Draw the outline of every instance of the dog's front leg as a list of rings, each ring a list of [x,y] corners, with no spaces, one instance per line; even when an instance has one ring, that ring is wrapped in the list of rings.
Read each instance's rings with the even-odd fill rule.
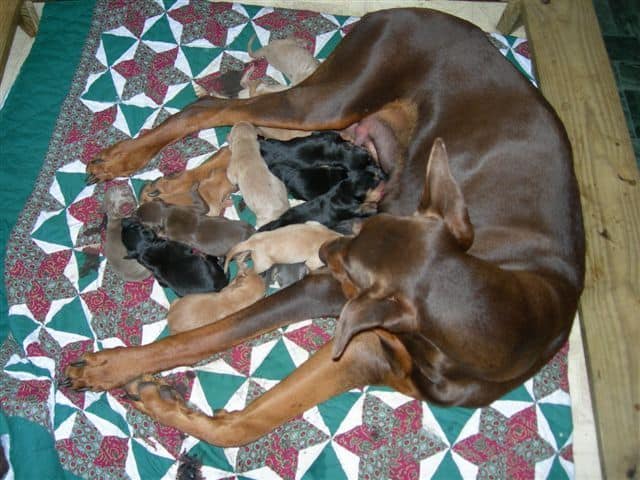
[[[83,355],[79,360],[72,363],[66,369],[66,377],[59,386],[83,390],[101,391],[118,387],[146,373],[153,373],[181,366],[191,365],[202,359],[274,329],[305,319],[332,316],[338,316],[346,301],[339,284],[329,273],[319,273],[310,275],[286,288],[246,308],[212,324],[178,334],[144,346],[108,349]]]
[[[379,337],[375,331],[368,331],[355,336],[339,360],[332,360],[332,341],[324,346],[280,383],[248,405],[244,410],[232,412],[219,411],[212,417],[190,409],[173,389],[148,375],[131,383],[126,387],[135,407],[162,423],[176,428],[211,444],[227,447],[244,445],[263,436],[282,424],[321,402],[346,391],[369,384],[384,383],[392,372],[384,354]]]

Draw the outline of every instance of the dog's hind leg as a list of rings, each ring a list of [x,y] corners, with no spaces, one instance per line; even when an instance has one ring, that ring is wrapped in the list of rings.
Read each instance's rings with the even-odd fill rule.
[[[243,120],[258,126],[312,131],[316,130],[343,129],[380,109],[385,105],[407,95],[406,88],[386,75],[394,75],[394,65],[388,66],[389,57],[401,62],[403,57],[395,52],[381,53],[376,39],[390,36],[391,28],[382,15],[361,20],[324,63],[306,80],[290,89],[247,99],[224,99],[204,97],[197,100],[182,111],[170,117],[154,129],[137,138],[125,140],[105,149],[87,166],[88,182],[92,183],[130,174],[141,168],[166,145],[200,129],[234,124]],[[381,43],[395,49],[395,41]]]
[[[328,343],[277,385],[255,400],[242,410],[233,412],[219,411],[213,417],[191,410],[170,386],[159,383],[148,376],[130,383],[126,388],[134,406],[158,421],[214,445],[228,447],[244,445],[261,437],[282,424],[321,402],[351,389],[371,384],[386,383],[393,372],[380,338],[375,331],[368,331],[355,336],[340,360],[332,360],[332,342]]]
[[[66,368],[66,378],[61,382],[61,386],[95,391],[108,390],[122,385],[145,373],[153,373],[181,366],[191,365],[218,352],[277,328],[299,321],[312,318],[338,316],[346,301],[339,284],[329,273],[319,273],[308,276],[286,288],[266,297],[244,309],[212,324],[171,336],[144,346],[108,349],[86,354]]]

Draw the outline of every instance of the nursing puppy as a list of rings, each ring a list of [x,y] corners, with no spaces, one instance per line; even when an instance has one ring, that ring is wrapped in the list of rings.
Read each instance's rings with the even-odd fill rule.
[[[312,220],[320,223],[331,229],[335,230],[344,225],[346,221],[356,218],[363,218],[377,213],[377,206],[384,193],[384,184],[376,166],[370,164],[364,170],[350,172],[347,178],[341,181],[325,193],[306,202],[291,208],[285,212],[277,219],[262,226],[259,231],[269,231],[288,225],[306,222]]]
[[[139,206],[134,216],[143,224],[153,229],[161,236],[174,241],[186,244],[206,254],[214,256],[225,256],[228,250],[238,243],[250,237],[255,231],[253,227],[246,222],[220,217],[207,217],[199,207],[189,207],[170,205],[160,201],[152,201]]]
[[[217,321],[254,303],[264,296],[266,288],[262,277],[252,269],[247,269],[243,261],[238,261],[239,271],[231,283],[220,291],[216,293],[200,293],[187,295],[177,300],[172,303],[167,316],[170,332],[174,334],[203,326]]]
[[[230,182],[238,186],[246,204],[257,215],[256,227],[259,227],[278,217],[289,208],[286,187],[278,178],[269,171],[260,153],[256,130],[250,123],[240,122],[232,128],[228,139],[231,152],[231,158],[227,172]]]
[[[382,179],[387,177],[383,171],[375,165],[373,158],[367,150],[343,139],[339,132],[329,131],[313,133],[309,136],[288,141],[260,138],[260,152],[270,170],[283,181],[289,192],[296,198],[310,200],[327,192],[341,181],[347,178],[351,172],[356,173],[368,169]]]
[[[189,246],[176,242],[159,238],[150,228],[131,218],[124,218],[122,222],[122,241],[127,250],[127,258],[136,260],[150,271],[162,286],[170,288],[179,296],[195,293],[218,291],[227,286],[228,280],[216,257],[209,255],[205,256],[195,253]]]
[[[316,222],[308,222],[304,224],[290,225],[273,231],[258,233],[235,246],[228,252],[225,262],[224,270],[227,271],[229,263],[236,255],[250,251],[254,269],[258,274],[267,270],[274,264],[284,264],[304,262],[309,270],[314,270],[324,265],[318,255],[319,248],[325,242],[340,237],[341,235]]]
[[[105,239],[103,250],[108,263],[117,274],[126,281],[141,281],[150,276],[151,272],[135,260],[125,258],[127,251],[122,241],[121,235],[122,229],[122,219],[131,215],[136,206],[136,200],[128,184],[118,184],[107,189],[104,195],[103,206],[107,219]]]

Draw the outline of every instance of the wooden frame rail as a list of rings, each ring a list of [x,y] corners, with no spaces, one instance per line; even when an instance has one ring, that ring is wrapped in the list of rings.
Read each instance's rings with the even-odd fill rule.
[[[546,4],[539,0],[516,0],[515,5],[520,9],[532,51],[535,69],[543,93],[559,114],[568,132],[574,152],[575,169],[580,185],[587,244],[587,269],[585,289],[580,302],[580,314],[600,447],[603,475],[610,479],[640,479],[640,180],[632,146],[613,75],[591,0],[552,0]]]

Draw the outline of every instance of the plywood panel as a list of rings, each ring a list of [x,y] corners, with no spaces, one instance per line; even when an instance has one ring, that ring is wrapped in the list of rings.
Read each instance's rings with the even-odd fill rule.
[[[565,124],[574,150],[575,166],[580,185],[587,239],[587,274],[585,290],[581,299],[580,312],[592,388],[604,475],[611,479],[638,478],[640,465],[640,181],[632,147],[612,72],[592,5],[590,0],[556,1],[544,4],[538,0],[523,0],[524,21],[542,91],[554,106]]]

